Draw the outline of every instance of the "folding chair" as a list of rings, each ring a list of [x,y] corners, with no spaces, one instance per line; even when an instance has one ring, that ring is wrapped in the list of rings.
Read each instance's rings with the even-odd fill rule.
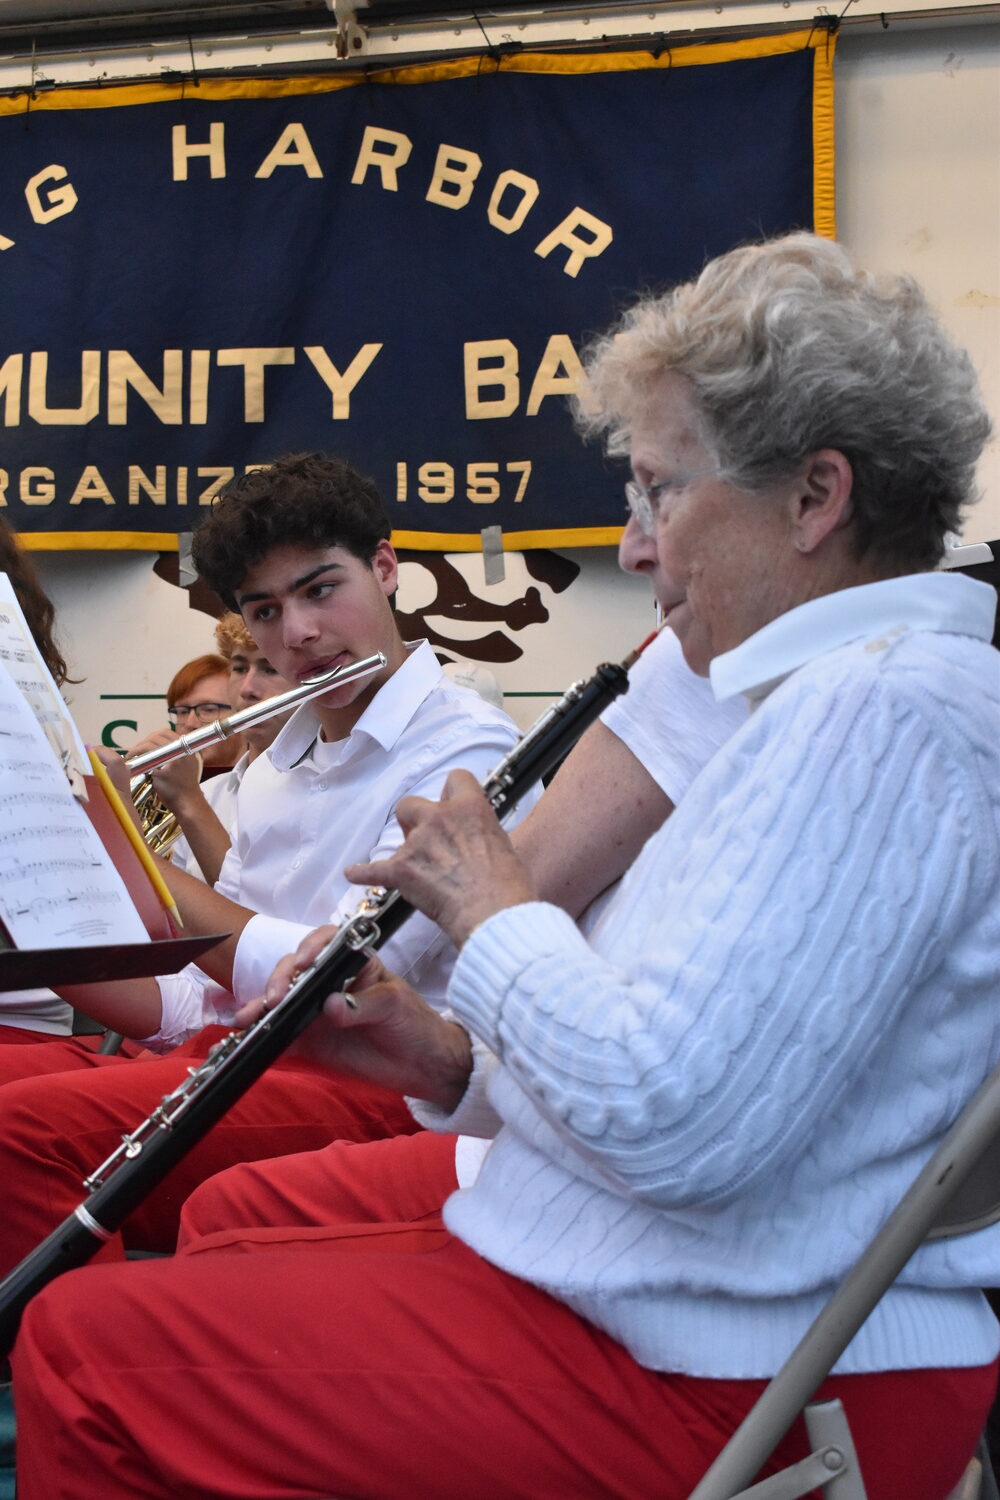
[[[107,1030],[104,1026],[91,1020],[80,1012],[74,1010],[71,1030],[73,1036],[92,1035],[102,1035],[102,1040],[97,1049],[100,1054],[115,1054],[120,1048],[124,1039],[121,1034]]]
[[[1000,1220],[1000,1159],[988,1149],[1000,1139],[1000,1066],[970,1100],[922,1171],[689,1498],[693,1500],[795,1500],[818,1488],[826,1500],[867,1500],[845,1414],[839,1400],[807,1406],[810,1398],[917,1248],[926,1240],[972,1232]],[[814,1450],[806,1459],[755,1485],[753,1479],[801,1412]],[[950,1500],[998,1500],[998,1491],[984,1443]]]

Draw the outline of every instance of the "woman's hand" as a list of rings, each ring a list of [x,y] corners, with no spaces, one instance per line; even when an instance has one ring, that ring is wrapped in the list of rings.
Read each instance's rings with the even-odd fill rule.
[[[470,1038],[461,1026],[440,1016],[402,979],[388,971],[376,956],[366,963],[351,986],[350,998],[337,992],[327,997],[321,1014],[290,1049],[349,1076],[356,1077],[429,1101],[449,1112],[461,1101],[473,1066]],[[283,998],[296,974],[309,967],[337,930],[329,925],[310,934],[292,956],[282,960],[269,980],[265,996],[243,1007],[235,1016],[236,1025],[248,1026]]]
[[[499,910],[536,899],[533,885],[475,778],[466,771],[450,772],[439,803],[416,797],[402,799],[395,813],[406,837],[402,846],[386,860],[349,866],[344,873],[352,883],[397,888],[407,900],[438,924],[459,948],[477,925]]]

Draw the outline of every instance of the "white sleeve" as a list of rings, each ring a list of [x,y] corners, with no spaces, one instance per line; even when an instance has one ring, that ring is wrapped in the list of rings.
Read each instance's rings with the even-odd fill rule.
[[[239,938],[233,968],[233,989],[240,1003],[246,1003],[263,994],[268,980],[280,959],[295,951],[314,926],[257,913],[244,928]]]
[[[176,974],[157,977],[156,982],[160,992],[162,1010],[160,1026],[152,1036],[140,1039],[142,1044],[154,1052],[165,1053],[195,1034],[217,1017],[205,1017],[206,985],[209,979],[196,965],[190,964]]]
[[[672,802],[677,805],[694,779],[723,743],[745,722],[749,711],[743,698],[717,703],[707,678],[698,677],[686,664],[677,638],[669,628],[663,629],[629,673],[629,689],[602,713],[602,722],[625,743]]]

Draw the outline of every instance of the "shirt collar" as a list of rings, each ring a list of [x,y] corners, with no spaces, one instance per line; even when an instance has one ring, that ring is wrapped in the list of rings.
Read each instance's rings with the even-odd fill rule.
[[[855,640],[913,630],[963,634],[990,641],[997,607],[996,591],[988,584],[951,572],[930,572],[884,580],[841,590],[807,602],[777,617],[734,649],[715,658],[710,665],[711,686],[718,702],[743,692],[753,704],[761,700],[786,677],[812,659]]]
[[[227,780],[227,790],[237,791],[250,762],[248,751],[244,751],[230,770]]]
[[[363,734],[376,741],[387,751],[392,748],[430,691],[444,674],[428,642],[407,643],[407,658],[382,686],[354,725],[345,743],[345,748],[355,737]],[[306,755],[319,734],[320,722],[311,703],[305,703],[297,709],[266,752],[275,768],[280,771],[288,770]]]

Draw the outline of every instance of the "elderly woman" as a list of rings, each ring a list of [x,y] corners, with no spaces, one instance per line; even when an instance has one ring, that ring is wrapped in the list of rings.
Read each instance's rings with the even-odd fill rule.
[[[691,284],[639,305],[591,355],[586,425],[632,459],[622,563],[650,576],[688,661],[724,697],[746,695],[754,709],[647,844],[588,937],[544,901],[469,777],[453,772],[441,803],[401,803],[408,841],[390,861],[350,869],[350,879],[392,884],[444,927],[460,950],[450,991],[453,1020],[440,1019],[372,959],[349,1006],[333,995],[317,1045],[338,1066],[403,1088],[426,1125],[494,1137],[478,1176],[433,1219],[414,1179],[398,1174],[395,1223],[373,1223],[360,1169],[350,1204],[331,1194],[320,1156],[224,1173],[189,1202],[187,1253],[155,1266],[96,1268],[62,1277],[29,1308],[14,1357],[23,1496],[184,1496],[661,1497],[683,1500],[1000,1052],[997,1004],[1000,691],[990,636],[995,599],[986,586],[932,570],[967,498],[987,426],[967,358],[949,345],[913,283],[860,274],[837,246],[801,236],[724,255]],[[978,1290],[1000,1273],[1000,1227],[921,1249],[846,1352],[826,1388],[846,1402],[871,1500],[944,1500],[971,1452],[995,1385],[998,1327]],[[273,1002],[287,982],[291,959],[268,987]]]

